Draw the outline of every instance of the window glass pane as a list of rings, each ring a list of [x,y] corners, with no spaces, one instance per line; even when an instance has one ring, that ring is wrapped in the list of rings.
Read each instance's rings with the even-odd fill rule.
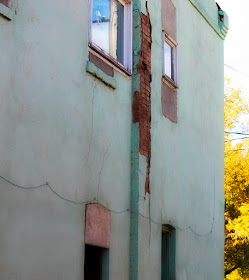
[[[172,64],[173,56],[173,48],[165,42],[164,43],[164,74],[166,75],[172,79],[174,79],[173,72],[173,62]]]
[[[92,23],[92,42],[108,53],[109,53],[110,47],[109,41],[110,34],[109,36],[110,30],[110,0],[93,0],[93,4]]]
[[[124,56],[124,6],[120,4],[117,0],[93,0],[93,5],[92,28],[92,42],[123,64]]]
[[[117,47],[116,50],[117,60],[123,64],[124,63],[123,59],[124,61],[124,6],[117,2],[117,45],[116,43]]]

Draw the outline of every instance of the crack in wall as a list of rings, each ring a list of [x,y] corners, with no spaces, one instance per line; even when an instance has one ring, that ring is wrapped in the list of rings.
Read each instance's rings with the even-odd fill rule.
[[[97,199],[98,201],[100,189],[101,177],[104,166],[106,155],[108,153],[109,149],[109,147],[108,147],[105,152],[104,154],[102,163],[101,168],[99,173],[98,186]]]

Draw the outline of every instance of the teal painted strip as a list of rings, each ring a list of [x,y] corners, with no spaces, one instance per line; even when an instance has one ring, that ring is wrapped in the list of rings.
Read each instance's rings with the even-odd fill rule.
[[[139,208],[139,124],[132,122],[131,127],[131,188],[130,211],[131,214],[130,219],[130,280],[138,280],[138,238]],[[141,4],[140,0],[134,0],[133,3],[133,64],[132,87],[132,98],[136,91],[140,91],[140,75],[137,69],[140,57],[139,55],[141,47],[140,34],[140,29],[141,20],[140,18]]]
[[[208,24],[221,39],[224,40],[225,38],[224,34],[221,33],[221,30],[218,31],[215,27],[208,19],[195,4],[190,0],[188,0],[191,4],[198,12],[204,19]],[[218,11],[217,13],[217,23],[218,21]]]
[[[106,85],[112,88],[112,89],[116,89],[117,87],[117,80],[116,82],[115,78],[111,77],[106,74],[100,69],[93,64],[92,62],[88,61],[87,62],[86,67],[86,71],[90,74],[97,78]]]

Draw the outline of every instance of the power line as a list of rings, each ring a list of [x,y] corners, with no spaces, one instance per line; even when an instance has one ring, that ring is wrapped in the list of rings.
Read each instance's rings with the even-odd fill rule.
[[[167,223],[165,224],[169,224],[172,226],[176,229],[180,230],[181,231],[185,231],[189,230],[194,234],[199,237],[205,237],[211,234],[212,234],[214,226],[215,220],[215,216],[216,208],[215,204],[216,200],[216,186],[215,179],[214,177],[213,188],[213,196],[214,194],[213,201],[213,214],[211,226],[210,230],[207,233],[203,234],[197,233],[190,225],[185,227],[186,228],[181,228],[171,223],[170,221]],[[138,215],[146,219],[149,219],[150,222],[152,222],[157,225],[162,225],[162,222],[158,222],[151,218],[151,216],[145,216],[139,212]]]
[[[239,151],[248,150],[249,148],[240,148],[242,149],[237,149],[225,151],[225,153],[230,152],[234,152]]]
[[[246,74],[238,70],[237,70],[234,68],[228,65],[225,64],[223,65],[231,69],[236,72],[240,73],[242,75],[247,76],[245,77],[249,78],[249,76]]]
[[[26,190],[30,190],[35,189],[46,187],[53,193],[58,197],[63,200],[70,203],[78,205],[82,205],[89,204],[97,203],[108,209],[111,212],[118,214],[119,214],[130,211],[128,209],[118,211],[114,210],[108,208],[99,201],[98,199],[94,198],[90,200],[84,201],[75,201],[65,197],[60,194],[47,182],[43,184],[35,186],[29,186],[31,187],[26,186],[22,186],[12,182],[4,177],[0,175],[0,178],[11,185],[16,187],[20,189]]]
[[[249,133],[238,132],[224,131],[225,133],[232,134],[245,135],[249,136]]]
[[[0,175],[0,178],[11,185],[17,188],[24,190],[29,190],[41,188],[45,187],[49,188],[51,192],[61,199],[65,201],[73,204],[80,205],[90,204],[97,203],[101,205],[110,211],[116,214],[121,214],[126,212],[130,212],[130,208],[123,210],[119,211],[107,208],[106,206],[101,203],[98,199],[94,198],[91,200],[85,201],[79,202],[81,201],[75,201],[68,198],[64,197],[57,192],[56,192],[54,188],[52,188],[50,184],[47,182],[43,184],[35,186],[22,186],[12,182],[4,177]],[[191,226],[188,226],[184,228],[181,228],[177,226],[173,225],[172,226],[181,231],[191,230],[190,231],[197,236],[201,237],[205,237],[211,234],[212,234],[215,220],[215,199],[216,201],[215,194],[215,182],[214,184],[214,203],[213,216],[212,220],[211,229],[205,234],[200,234],[195,231]],[[140,216],[144,218],[148,219],[152,222],[158,225],[162,225],[162,223],[156,221],[149,216],[149,217],[145,216],[140,213],[136,213]]]

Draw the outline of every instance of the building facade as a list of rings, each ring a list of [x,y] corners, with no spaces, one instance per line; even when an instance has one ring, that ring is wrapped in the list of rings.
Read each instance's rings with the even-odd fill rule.
[[[224,274],[224,247],[223,130],[224,41],[228,28],[228,18],[214,0],[79,0],[70,3],[65,0],[37,1],[25,0],[0,0],[0,120],[0,279],[7,280],[90,280],[136,280],[167,279],[188,280],[221,280]]]

